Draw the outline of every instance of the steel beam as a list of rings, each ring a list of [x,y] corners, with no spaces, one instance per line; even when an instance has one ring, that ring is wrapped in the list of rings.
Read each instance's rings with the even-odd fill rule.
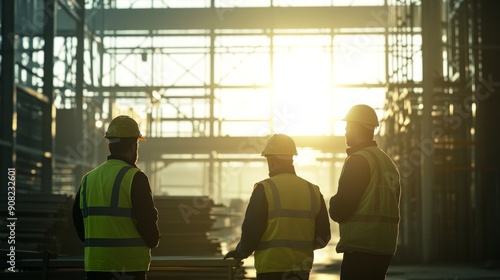
[[[360,28],[383,27],[387,26],[387,6],[339,6],[337,7],[267,7],[245,8],[186,8],[164,9],[91,9],[87,11],[95,19],[105,18],[105,21],[89,20],[88,25],[91,30],[166,30],[199,29],[289,29],[326,28]],[[64,13],[60,13],[60,28],[58,32],[65,33],[66,26],[74,26],[71,17]]]
[[[83,94],[84,84],[84,59],[85,25],[85,21],[78,21],[76,24],[76,35],[77,41],[75,61],[76,59],[76,71],[75,92],[76,114],[77,116],[75,126],[76,139],[80,139],[83,140],[86,136],[84,132],[84,113],[83,108],[84,98]],[[84,0],[77,0],[78,5],[82,8],[77,9],[77,13],[80,19],[85,19],[85,5]],[[80,166],[75,169],[75,177],[77,182],[83,175],[84,171],[84,166]]]
[[[477,184],[474,191],[474,221],[478,221],[472,230],[471,237],[477,243],[470,243],[475,246],[476,254],[483,260],[493,260],[500,259],[500,240],[496,237],[500,235],[500,224],[498,223],[500,215],[500,160],[500,134],[498,120],[500,104],[500,69],[498,65],[500,58],[500,38],[498,34],[498,28],[500,21],[498,14],[500,7],[500,2],[491,0],[484,0],[471,3],[479,6],[480,22],[480,36],[481,42],[479,46],[480,55],[481,71],[476,74],[477,84],[474,93],[477,104],[477,125],[476,129],[478,145],[476,157],[477,170]],[[478,244],[476,240],[483,241]]]
[[[441,37],[441,2],[430,0],[422,0],[422,46],[423,68],[423,80],[422,84],[423,90],[423,103],[421,133],[421,196],[422,218],[422,262],[429,264],[436,256],[434,228],[434,218],[435,214],[433,208],[435,202],[434,188],[435,190],[434,169],[435,165],[434,158],[434,141],[433,130],[432,107],[434,103],[435,87],[435,81],[442,76]]]
[[[48,102],[43,105],[42,136],[42,142],[44,154],[42,158],[42,164],[41,189],[42,193],[50,194],[52,191],[52,177],[54,162],[54,156],[55,134],[53,122],[54,122],[53,115],[54,72],[54,41],[56,30],[56,13],[57,9],[55,0],[45,0],[44,9],[45,22],[44,27],[44,32],[43,36],[44,40],[44,62],[43,69],[44,73],[43,80],[43,94]]]
[[[253,154],[260,155],[265,144],[269,137],[173,137],[169,138],[147,138],[147,142],[141,143],[140,150],[140,161],[158,160],[162,159],[162,155],[171,154],[210,154],[214,152],[218,154]],[[297,147],[302,148],[308,147],[319,150],[326,153],[345,153],[345,141],[343,136],[292,136],[296,143]]]
[[[15,167],[15,147],[16,141],[14,124],[16,108],[16,98],[15,75],[16,39],[15,17],[16,11],[16,1],[1,1],[1,17],[2,21],[1,30],[2,42],[0,51],[1,51],[0,99],[0,165],[0,172],[2,172],[2,176],[0,176],[0,192],[7,192],[7,169]]]

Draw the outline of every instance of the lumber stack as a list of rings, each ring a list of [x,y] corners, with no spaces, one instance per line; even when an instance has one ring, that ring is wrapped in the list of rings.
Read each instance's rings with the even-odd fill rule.
[[[220,257],[175,256],[153,257],[147,279],[156,280],[198,280],[202,279],[225,280],[239,280],[246,279],[244,269],[238,261],[230,259],[224,260]],[[15,273],[4,271],[0,271],[0,279],[6,279],[35,280],[42,279],[61,280],[65,279],[84,280],[85,273],[83,268],[84,262],[82,257],[55,256],[47,253],[34,253],[20,255],[16,263],[16,267],[19,271]],[[120,279],[121,275],[117,270],[115,278]]]
[[[188,256],[221,255],[220,241],[210,234],[213,228],[216,218],[212,213],[212,209],[220,206],[215,205],[211,199],[205,196],[155,196],[155,203],[159,213],[159,226],[161,233],[161,239],[159,247],[153,250],[152,254],[156,256]]]
[[[42,194],[25,194],[17,193],[15,201],[15,208],[14,216],[7,217],[8,212],[4,211],[0,212],[0,227],[5,228],[7,223],[13,221],[6,218],[15,218],[15,246],[16,250],[38,251],[47,251],[61,253],[66,253],[70,250],[78,251],[83,250],[83,245],[78,239],[73,227],[71,213],[73,198],[66,195]],[[6,249],[11,246],[7,243],[9,232],[0,231],[0,249]],[[0,205],[7,205],[7,196],[0,197]]]

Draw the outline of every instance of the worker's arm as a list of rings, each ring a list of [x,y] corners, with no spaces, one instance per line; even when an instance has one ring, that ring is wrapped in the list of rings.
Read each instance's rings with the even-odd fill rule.
[[[241,229],[241,238],[235,250],[228,253],[225,258],[232,257],[235,259],[242,259],[246,258],[254,252],[265,230],[267,222],[267,211],[268,207],[263,186],[259,184],[254,189],[247,207],[244,220]]]
[[[329,214],[333,221],[340,222],[346,221],[355,212],[366,189],[370,181],[370,167],[367,161],[364,157],[357,155],[352,155],[346,162],[342,173],[339,180],[339,184],[337,194],[330,199],[330,203]]]
[[[320,198],[321,204],[319,213],[316,218],[315,223],[315,232],[314,249],[319,249],[325,247],[330,240],[331,236],[329,220],[328,214],[323,196],[321,194]]]
[[[79,189],[76,195],[74,202],[72,211],[73,223],[74,227],[79,238],[83,243],[85,238],[84,230],[84,226],[83,217],[82,213],[80,209],[80,189]]]
[[[137,230],[144,240],[148,247],[153,248],[158,246],[160,238],[160,234],[158,226],[158,212],[155,206],[148,178],[143,172],[139,171],[134,176],[132,183],[131,191],[132,217],[137,220],[136,226]]]

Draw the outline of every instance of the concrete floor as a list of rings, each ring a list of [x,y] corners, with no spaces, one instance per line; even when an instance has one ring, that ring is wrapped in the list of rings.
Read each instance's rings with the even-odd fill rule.
[[[386,280],[500,280],[500,262],[491,263],[488,268],[484,265],[463,264],[445,265],[398,265],[392,264],[389,268],[386,276]],[[315,257],[313,269],[311,273],[310,280],[340,280],[340,266],[343,254],[336,254],[334,245],[328,245],[326,248],[315,251]],[[243,261],[247,279],[255,278],[254,262],[253,255]]]
[[[387,274],[386,280],[500,280],[500,269],[484,269],[480,267],[465,265],[443,265],[429,266],[411,265],[397,266],[391,266]],[[339,269],[331,269],[331,271],[322,267],[315,271],[319,267],[315,267],[311,273],[310,280],[340,280]],[[247,271],[247,277],[251,278],[256,276],[250,267]]]
[[[486,269],[478,266],[466,265],[397,265],[392,265],[389,269],[385,280],[489,280],[500,279],[500,268],[494,269]],[[329,272],[327,272],[322,269],[316,273],[314,271],[309,280],[340,280],[339,270],[333,269]]]
[[[391,265],[386,276],[386,280],[500,280],[500,265],[489,268],[479,265],[463,264],[448,265]],[[310,280],[340,280],[340,264],[341,260],[338,255],[335,259],[321,259],[315,264],[311,273]],[[250,279],[255,278],[255,271],[253,268],[253,259],[250,258],[244,261],[246,276]]]
[[[394,265],[390,267],[387,276],[387,280],[460,280],[458,279],[467,280],[475,280],[500,279],[500,267],[496,267],[495,269],[487,269],[480,265],[462,264],[464,265],[457,264],[455,265]]]

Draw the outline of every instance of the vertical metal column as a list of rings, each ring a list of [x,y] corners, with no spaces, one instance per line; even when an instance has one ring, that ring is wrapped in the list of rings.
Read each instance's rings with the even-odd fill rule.
[[[498,128],[498,110],[500,106],[500,69],[498,65],[500,58],[500,38],[497,33],[500,20],[498,13],[500,2],[492,0],[483,0],[472,2],[478,6],[478,14],[480,18],[480,43],[479,48],[481,52],[480,59],[481,68],[476,77],[479,81],[478,85],[474,91],[477,103],[477,141],[480,145],[477,150],[477,162],[478,170],[477,189],[474,193],[475,197],[475,217],[478,222],[475,226],[475,236],[480,237],[476,240],[477,254],[483,260],[500,260],[500,241],[498,237],[500,233],[500,224],[498,223],[500,215],[500,165],[499,161],[500,153],[500,132]]]
[[[79,19],[76,24],[76,35],[77,39],[76,56],[75,58],[76,62],[76,78],[75,85],[76,121],[75,126],[76,138],[79,141],[83,141],[84,135],[83,131],[84,129],[83,92],[84,76],[84,50],[85,28],[85,0],[78,0],[78,7],[76,7]],[[83,155],[82,161],[75,171],[75,179],[78,183],[84,172],[83,166],[85,159]]]
[[[387,22],[387,24],[384,29],[384,43],[385,55],[384,59],[386,67],[385,68],[385,75],[386,87],[389,88],[390,79],[391,77],[389,72],[390,66],[389,67],[390,59],[389,38],[390,21],[388,17]],[[332,74],[333,72],[333,42],[333,35],[332,38]],[[388,4],[387,0],[384,0],[384,5],[387,9],[389,12]]]
[[[208,184],[207,195],[211,197],[217,197],[217,195],[215,192],[215,158],[217,155],[215,151],[211,151],[213,152],[209,154],[208,165]]]
[[[52,178],[54,162],[55,133],[53,124],[54,120],[53,109],[54,79],[54,39],[56,35],[56,4],[57,4],[56,0],[45,0],[44,9],[44,14],[45,20],[43,37],[44,39],[44,63],[43,68],[44,72],[43,81],[43,93],[47,98],[47,102],[44,106],[42,124],[42,142],[44,154],[43,153],[42,164],[41,192],[49,195],[52,191]]]
[[[270,96],[269,103],[270,101],[270,125],[269,123],[270,130],[269,132],[271,136],[274,132],[275,124],[275,115],[274,110],[275,102],[274,104],[275,94],[274,89],[275,85],[274,64],[274,58],[275,54],[274,49],[274,28],[271,28],[268,34],[270,41],[269,51],[270,59],[270,83],[271,87]]]
[[[16,1],[1,1],[2,22],[1,31],[2,40],[1,53],[0,98],[0,155],[0,192],[6,192],[7,180],[7,174],[8,168],[15,168],[15,149],[16,139],[14,123],[15,123],[16,103],[15,68],[16,46],[15,18],[16,10]]]
[[[215,40],[216,36],[213,28],[210,31],[210,48],[209,52],[210,60],[210,79],[209,84],[210,82],[209,111],[209,118],[210,122],[209,127],[209,136],[212,137],[216,135],[214,135],[215,129],[214,130],[215,121],[215,116],[214,118],[215,113],[214,109],[215,103]]]
[[[210,122],[209,127],[209,137],[215,137],[215,127],[214,129],[215,121],[215,68],[215,39],[216,37],[214,28],[211,28],[210,31],[210,67],[210,86],[209,109],[209,118]],[[214,176],[214,162],[213,153],[209,154],[208,178],[208,187],[207,191],[209,196],[213,195],[212,193],[215,188]],[[214,4],[212,0],[212,8]],[[220,126],[219,129],[220,132]]]
[[[421,157],[421,181],[422,231],[422,258],[424,263],[430,263],[434,257],[434,223],[433,219],[434,215],[433,209],[434,199],[434,139],[433,134],[432,111],[434,91],[434,82],[442,72],[441,39],[441,1],[422,0],[422,45],[423,67],[423,92],[422,97],[423,109],[422,114],[421,143],[420,147]],[[433,147],[428,147],[429,143]]]

